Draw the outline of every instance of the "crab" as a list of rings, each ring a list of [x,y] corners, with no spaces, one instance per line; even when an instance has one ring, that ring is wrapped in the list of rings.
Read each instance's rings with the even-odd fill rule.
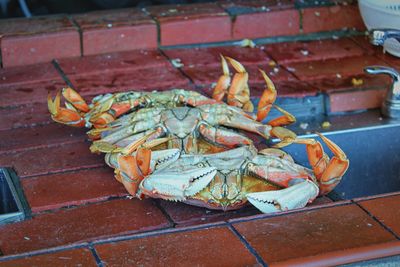
[[[319,135],[333,153],[331,160],[325,153],[320,143],[314,139],[295,139],[294,143],[305,144],[310,164],[312,169],[296,164],[290,156],[281,150],[270,148],[258,151],[251,145],[213,154],[182,154],[180,149],[170,149],[153,152],[147,148],[141,148],[129,154],[113,153],[107,154],[106,159],[107,164],[114,168],[117,180],[122,182],[130,194],[140,198],[144,196],[174,201],[180,201],[193,205],[205,207],[212,209],[231,210],[240,208],[249,202],[264,213],[283,211],[304,207],[308,203],[312,202],[318,195],[324,195],[332,191],[339,182],[349,166],[349,161],[343,151],[333,142],[324,136]]]
[[[96,96],[89,105],[86,102],[75,90],[69,87],[58,92],[54,100],[48,94],[48,108],[54,121],[71,126],[82,127],[106,128],[108,124],[125,114],[134,112],[143,108],[156,108],[161,107],[170,108],[186,106],[197,107],[204,105],[221,104],[226,94],[227,96],[227,104],[233,108],[230,109],[247,117],[261,121],[267,117],[272,106],[275,106],[283,115],[266,123],[272,127],[279,126],[283,126],[295,122],[295,117],[286,111],[274,104],[277,94],[275,87],[273,83],[263,70],[260,71],[266,82],[267,86],[260,99],[258,106],[258,111],[255,118],[248,112],[253,112],[254,107],[250,100],[250,94],[248,84],[248,74],[242,64],[235,60],[221,55],[223,74],[219,79],[215,88],[212,99],[201,94],[195,91],[190,91],[182,89],[176,89],[160,92],[155,91],[151,92],[145,92],[131,91],[112,94],[108,94]],[[236,73],[231,81],[227,59],[235,69]],[[99,138],[99,134],[95,131],[91,131],[91,138]],[[65,107],[61,107],[61,94],[65,99]]]

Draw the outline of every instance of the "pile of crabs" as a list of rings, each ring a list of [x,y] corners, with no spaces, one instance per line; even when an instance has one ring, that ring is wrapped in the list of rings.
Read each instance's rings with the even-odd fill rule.
[[[313,139],[300,139],[291,131],[282,127],[295,121],[294,116],[274,104],[277,94],[275,86],[265,72],[259,70],[266,83],[266,88],[259,101],[256,115],[253,114],[254,107],[250,99],[250,92],[248,84],[248,74],[243,66],[234,59],[221,56],[223,73],[215,86],[212,99],[197,92],[180,89],[157,92],[146,92],[130,91],[112,94],[99,95],[88,105],[80,95],[71,88],[64,88],[53,100],[49,94],[48,106],[54,121],[72,126],[93,128],[87,133],[93,141],[90,150],[95,153],[105,153],[105,161],[114,170],[116,179],[123,184],[131,195],[139,198],[148,197],[184,202],[193,205],[216,209],[228,210],[237,209],[245,205],[248,201],[264,213],[274,212],[300,208],[313,201],[317,196],[326,194],[335,188],[348,168],[349,162],[342,150],[328,138],[319,135],[333,154],[331,160],[324,152],[320,143]],[[312,170],[296,164],[290,155],[279,149],[293,143],[305,145]],[[252,132],[265,138],[276,137],[281,141],[272,147],[258,151],[250,138],[244,132]],[[278,109],[283,115],[264,124],[262,123],[272,108]],[[227,60],[237,72],[231,78]],[[65,100],[65,107],[61,107],[61,93]]]

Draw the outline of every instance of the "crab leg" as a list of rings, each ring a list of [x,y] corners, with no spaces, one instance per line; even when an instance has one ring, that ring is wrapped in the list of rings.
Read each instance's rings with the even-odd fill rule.
[[[333,190],[340,181],[342,177],[346,171],[349,165],[349,161],[347,158],[345,153],[333,142],[326,137],[318,133],[317,133],[320,137],[325,143],[334,155],[331,159],[324,153],[322,146],[319,142],[313,139],[296,139],[294,143],[306,144],[306,151],[307,149],[308,158],[316,177],[319,183],[320,191],[320,195],[324,195],[328,193]]]
[[[277,126],[278,127],[273,127],[271,131],[271,135],[280,139],[281,141],[273,146],[275,148],[281,148],[291,144],[295,141],[297,137],[295,133],[290,130],[289,129]]]
[[[219,79],[215,88],[214,89],[212,98],[218,101],[223,101],[223,99],[228,92],[227,91],[229,87],[231,80],[229,69],[228,65],[225,58],[221,55],[220,54],[221,59],[221,63],[223,71],[223,74]]]
[[[252,144],[252,141],[248,138],[240,134],[227,130],[214,127],[209,125],[203,124],[202,123],[199,127],[199,131],[204,138],[213,143],[216,144],[222,145],[229,148],[233,148],[239,146],[248,145]]]
[[[248,84],[248,74],[246,70],[241,63],[229,57],[226,57],[234,68],[236,72],[232,80],[231,86],[228,91],[227,100],[228,105],[239,107],[248,112],[253,112],[254,108],[250,100],[250,92]]]

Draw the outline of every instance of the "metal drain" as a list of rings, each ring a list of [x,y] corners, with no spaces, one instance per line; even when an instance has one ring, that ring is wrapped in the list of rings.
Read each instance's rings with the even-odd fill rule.
[[[18,178],[15,172],[10,168],[0,168],[0,225],[2,224],[9,223],[22,220],[30,217],[30,211],[29,206],[25,198]]]

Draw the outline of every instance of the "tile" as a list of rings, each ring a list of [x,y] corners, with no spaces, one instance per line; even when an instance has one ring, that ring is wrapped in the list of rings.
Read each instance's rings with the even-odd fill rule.
[[[80,128],[75,128],[59,124],[54,123],[46,125],[30,128],[24,128],[0,131],[0,154],[8,152],[13,152],[39,148],[45,148],[51,146],[79,142],[84,142],[86,138],[86,129]]]
[[[33,177],[21,180],[25,195],[32,210],[35,213],[47,210],[52,210],[68,206],[79,205],[107,200],[112,197],[118,197],[127,195],[125,188],[114,178],[113,169],[106,167],[103,168],[99,168],[56,174],[52,174],[43,176]]]
[[[306,81],[320,79],[330,79],[334,80],[363,74],[364,67],[372,65],[389,65],[381,60],[373,56],[360,56],[358,57],[350,57],[338,59],[332,59],[302,62],[283,64],[286,68],[288,70],[301,80]]]
[[[41,64],[23,66],[4,68],[0,69],[0,88],[11,86],[19,86],[27,84],[37,83],[42,82],[56,81],[61,79],[61,77],[58,73],[53,64],[49,63],[39,63]]]
[[[6,130],[19,128],[24,127],[32,127],[51,123],[49,116],[49,112],[47,106],[42,103],[34,103],[26,105],[22,105],[0,109],[0,116],[2,120],[0,126],[0,130]]]
[[[399,236],[400,236],[400,223],[399,225],[400,217],[400,209],[399,211],[400,203],[400,195],[393,195],[395,196],[390,196],[382,198],[378,198],[365,201],[360,201],[359,204],[370,213]]]
[[[367,53],[367,51],[359,46],[351,38],[341,38],[336,40],[332,39],[327,39],[311,41],[302,41],[278,43],[265,45],[265,51],[280,64],[284,63],[303,62],[318,60],[336,59],[355,56],[361,56]]]
[[[233,39],[241,39],[248,38],[248,39],[269,37],[282,36],[294,35],[299,34],[300,30],[300,16],[298,10],[292,9],[287,10],[271,11],[267,12],[246,14],[236,16],[233,25]]]
[[[90,266],[94,267],[97,266],[96,261],[92,254],[90,250],[86,248],[82,248],[78,249],[66,250],[53,253],[31,256],[10,260],[4,262],[0,261],[0,265],[3,267],[26,266],[40,266],[44,267],[59,266]]]
[[[66,16],[59,15],[55,16],[35,17],[30,19],[22,18],[2,20],[0,24],[1,44],[2,61],[3,67],[18,66],[43,62],[48,62],[57,57],[60,58],[80,55],[80,39],[78,31],[72,23]],[[65,46],[66,42],[69,45]]]
[[[303,33],[311,33],[316,32],[337,30],[348,29],[356,29],[362,31],[366,29],[363,22],[357,5],[353,5],[338,5],[326,7],[322,7],[306,8],[301,10],[302,14],[302,25]]]
[[[176,88],[189,88],[189,81],[186,77],[182,75],[180,71],[172,67],[168,67],[166,68],[155,68],[132,70],[127,70],[110,73],[99,75],[78,75],[70,76],[70,80],[80,94],[84,96],[91,96],[99,94],[133,90],[140,91],[162,90]]]
[[[0,226],[0,248],[5,255],[21,253],[30,251],[103,238],[107,237],[157,229],[168,227],[169,223],[160,210],[153,205],[151,201],[147,200],[142,200],[120,199],[63,210],[52,213],[38,215],[29,220],[11,224]]]
[[[173,233],[143,238],[105,244],[95,246],[97,253],[106,266],[171,266],[255,266],[259,265],[254,257],[231,231],[224,227],[213,228]]]
[[[224,41],[231,39],[231,20],[227,13],[215,3],[208,3],[204,4],[178,5],[153,6],[145,9],[158,21],[160,28],[160,37],[161,45],[166,46],[184,44],[204,43]]]
[[[160,205],[174,222],[180,227],[192,225],[196,225],[210,223],[227,221],[234,218],[239,218],[259,214],[258,210],[250,205],[247,206],[235,211],[229,211],[211,210],[206,208],[198,207],[183,203],[179,202],[165,201],[161,200]]]
[[[67,76],[97,74],[110,73],[122,70],[131,70],[155,68],[162,68],[170,66],[170,64],[166,58],[157,50],[151,49],[141,50],[137,50],[125,52],[118,52],[99,55],[62,59],[58,60],[58,64]]]
[[[61,88],[66,87],[66,83],[60,78],[55,80],[43,82],[38,82],[27,84],[16,85],[0,87],[0,107],[13,107],[21,105],[26,105],[34,103],[41,103],[47,107],[47,97],[49,92],[53,93],[53,97],[55,97],[57,91],[63,89]]]
[[[82,32],[83,44],[83,55],[92,55],[111,52],[132,50],[146,48],[153,48],[157,47],[157,27],[154,21],[140,9],[130,8],[113,10],[88,12],[84,14],[74,15],[73,18],[79,26]]]
[[[77,143],[67,144],[56,147],[44,148],[40,148],[33,150],[29,150],[8,154],[0,155],[0,166],[13,167],[16,171],[18,176],[22,178],[27,177],[74,170],[104,166],[104,155],[95,155],[89,151],[89,143],[79,142]]]
[[[342,255],[346,254],[345,250],[384,243],[394,241],[395,237],[388,232],[370,217],[365,212],[355,205],[340,206],[306,211],[297,213],[238,223],[233,224],[235,228],[242,235],[264,260],[269,265],[277,264],[291,259],[304,258],[333,252],[337,252]]]

